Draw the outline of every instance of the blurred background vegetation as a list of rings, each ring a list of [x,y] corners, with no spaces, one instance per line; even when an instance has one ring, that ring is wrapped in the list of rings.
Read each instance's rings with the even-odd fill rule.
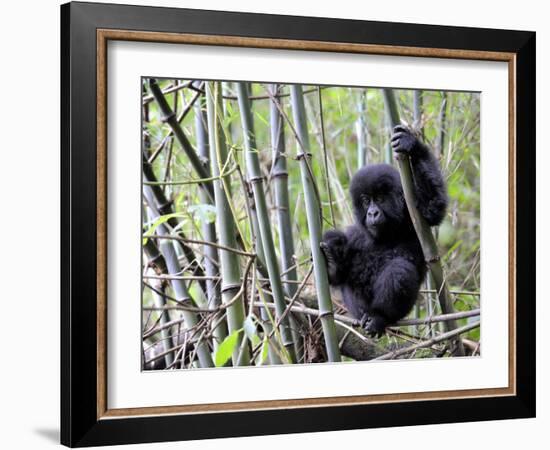
[[[290,314],[294,340],[297,360],[287,362],[283,339],[270,331],[277,321],[255,306],[253,301],[264,301],[262,290],[269,296],[271,287],[257,270],[256,264],[247,268],[247,258],[240,256],[238,261],[241,277],[248,277],[242,300],[245,320],[239,333],[224,332],[216,338],[203,279],[197,276],[196,267],[201,268],[204,277],[206,246],[201,242],[213,238],[205,235],[205,225],[214,226],[218,212],[212,202],[206,201],[197,179],[201,179],[180,139],[176,138],[170,121],[151,92],[151,80],[143,79],[143,122],[144,162],[152,172],[145,176],[144,189],[154,176],[155,189],[162,191],[169,207],[151,214],[145,192],[143,220],[144,246],[158,245],[160,240],[146,239],[165,229],[165,234],[185,236],[188,242],[174,240],[170,242],[181,264],[178,274],[162,269],[151,276],[151,252],[143,252],[143,368],[148,369],[204,367],[198,357],[201,338],[204,352],[211,354],[213,365],[236,365],[238,360],[229,358],[246,347],[251,359],[245,363],[259,365],[292,362],[322,362],[327,360],[319,318],[309,314]],[[435,232],[446,279],[457,312],[479,309],[480,267],[480,101],[478,93],[393,89],[401,120],[419,132],[438,157],[448,188],[450,203],[446,219]],[[364,164],[383,162],[395,164],[389,143],[390,126],[382,89],[303,85],[302,89],[309,139],[310,167],[322,213],[322,229],[347,227],[353,221],[348,189],[351,177]],[[284,153],[286,157],[288,191],[296,273],[293,292],[300,286],[300,297],[293,299],[287,288],[285,302],[305,308],[316,308],[316,292],[311,270],[311,248],[300,164],[296,157],[299,151],[288,84],[278,86],[276,91],[263,83],[250,83],[246,86],[253,122],[255,143],[253,151],[258,157],[279,271],[284,272],[281,259],[281,230],[277,223],[277,204],[274,186],[277,155],[273,140],[272,99],[277,97],[284,130]],[[223,98],[216,113],[228,154],[226,179],[231,191],[230,205],[242,251],[255,253],[257,236],[250,216],[251,198],[242,121],[236,82],[218,83]],[[367,337],[349,321],[346,326],[337,320],[338,340],[344,360],[370,359],[435,336],[442,331],[441,322],[395,328],[378,341]],[[171,120],[178,123],[191,149],[200,154],[199,121],[208,130],[206,118],[205,83],[191,80],[162,79],[155,82],[174,115]],[[426,282],[410,318],[421,318],[440,313],[433,286]],[[408,358],[450,356],[444,344],[440,342],[416,349],[401,356]],[[183,277],[193,309],[182,310],[169,275]],[[462,335],[469,355],[480,354],[479,327]],[[336,291],[332,296],[337,315],[347,314]],[[192,248],[194,261],[186,260],[184,247]],[[216,312],[218,322],[225,321],[225,311]],[[195,314],[192,327],[184,312]],[[201,163],[208,167],[207,157],[199,155]],[[221,287],[220,276],[209,280]],[[470,317],[457,321],[463,325],[472,321]],[[163,254],[159,244],[156,250]]]

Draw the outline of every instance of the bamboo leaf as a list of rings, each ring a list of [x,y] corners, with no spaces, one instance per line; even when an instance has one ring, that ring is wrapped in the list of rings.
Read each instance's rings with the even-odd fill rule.
[[[261,357],[261,363],[262,365],[265,364],[268,358],[269,352],[269,340],[266,338],[268,337],[264,337],[262,348]]]
[[[142,246],[146,244],[148,238],[154,234],[156,229],[161,225],[167,222],[173,218],[180,218],[185,220],[186,216],[184,213],[172,213],[160,216],[150,225],[150,226],[144,234]]]
[[[219,346],[215,354],[215,363],[216,367],[221,367],[225,365],[231,358],[233,353],[236,349],[239,342],[239,336],[242,330],[240,329],[235,331],[225,338],[223,342]]]

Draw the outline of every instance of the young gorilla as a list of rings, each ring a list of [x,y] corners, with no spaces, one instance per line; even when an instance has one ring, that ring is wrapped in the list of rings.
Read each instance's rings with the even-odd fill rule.
[[[356,223],[344,231],[330,230],[324,234],[321,245],[326,257],[330,284],[341,288],[344,303],[349,311],[371,335],[381,336],[387,326],[406,316],[414,304],[427,269],[422,250],[408,212],[398,171],[389,164],[373,164],[361,168],[352,179],[350,189]],[[409,155],[414,176],[414,184],[418,210],[430,226],[436,226],[443,220],[448,202],[445,184],[436,160],[427,146],[418,140],[410,130],[402,126],[396,126],[391,139],[393,151]]]

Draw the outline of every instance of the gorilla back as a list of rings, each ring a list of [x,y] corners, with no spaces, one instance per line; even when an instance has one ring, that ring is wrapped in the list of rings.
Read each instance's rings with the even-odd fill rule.
[[[407,209],[399,175],[396,169],[386,163],[364,166],[353,176],[350,187],[355,223],[344,230],[331,230],[325,233],[321,245],[326,257],[330,284],[341,289],[344,302],[349,312],[372,334],[381,335],[387,326],[406,316],[414,305],[427,270],[422,250]],[[414,174],[416,199],[419,211],[430,225],[438,225],[444,217],[447,204],[446,188],[437,163],[430,150],[408,129],[397,126],[392,137],[392,145],[395,152],[408,154]]]

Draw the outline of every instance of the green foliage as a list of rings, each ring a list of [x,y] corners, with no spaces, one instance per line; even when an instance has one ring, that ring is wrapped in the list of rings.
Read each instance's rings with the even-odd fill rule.
[[[243,329],[235,331],[226,337],[220,345],[215,353],[215,363],[216,367],[223,367],[231,358],[236,348],[240,341],[239,336]]]

